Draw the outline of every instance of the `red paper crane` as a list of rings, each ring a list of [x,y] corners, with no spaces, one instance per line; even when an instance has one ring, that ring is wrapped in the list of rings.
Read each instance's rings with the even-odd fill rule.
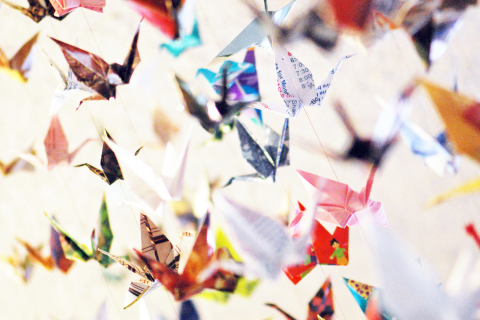
[[[208,213],[201,228],[184,269],[181,274],[176,273],[163,264],[155,260],[150,258],[141,252],[134,249],[137,254],[152,272],[153,276],[163,284],[167,290],[171,292],[176,300],[184,300],[206,289],[212,289],[231,293],[235,290],[238,282],[238,276],[228,271],[221,269],[217,263],[230,259],[230,254],[224,247],[214,252],[213,248],[207,243],[207,236],[209,225],[209,215]]]

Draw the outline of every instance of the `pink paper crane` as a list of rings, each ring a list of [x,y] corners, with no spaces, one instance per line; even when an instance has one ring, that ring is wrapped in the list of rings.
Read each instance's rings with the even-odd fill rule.
[[[51,170],[58,165],[63,162],[71,163],[73,159],[84,145],[92,139],[87,139],[73,151],[69,153],[68,141],[62,127],[58,116],[55,114],[52,118],[49,129],[45,138],[44,143],[47,159],[47,163],[33,154],[21,153],[23,152],[18,153],[19,157],[33,165],[40,168]]]
[[[68,142],[62,127],[59,119],[57,115],[53,115],[50,126],[46,137],[44,141],[47,157],[47,167],[49,171],[59,164],[64,161],[70,164],[73,159],[80,150],[90,139],[85,140],[82,144],[77,147],[73,152],[69,153],[68,150]]]
[[[106,0],[50,0],[50,2],[54,8],[56,17],[60,17],[65,15],[77,8],[81,7],[101,13],[103,13],[103,8],[106,4]]]
[[[310,184],[320,191],[320,193],[314,218],[343,227],[359,225],[359,221],[362,216],[371,216],[376,223],[383,226],[389,226],[382,204],[369,199],[376,169],[373,167],[370,172],[366,185],[359,193],[351,189],[348,185],[306,172],[297,170],[301,177],[305,179]]]

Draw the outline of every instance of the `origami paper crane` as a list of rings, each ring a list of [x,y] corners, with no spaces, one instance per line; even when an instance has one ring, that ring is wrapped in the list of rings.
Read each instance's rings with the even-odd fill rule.
[[[140,62],[140,58],[137,46],[140,28],[139,26],[134,37],[129,53],[124,61],[123,66],[117,63],[107,64],[101,57],[76,47],[55,39],[50,38],[59,45],[70,67],[78,80],[96,92],[97,94],[82,100],[80,106],[84,101],[95,100],[100,100],[114,98],[116,97],[116,86],[126,84],[128,84],[135,68]]]
[[[34,267],[34,263],[37,263],[41,265],[49,271],[57,268],[64,273],[67,273],[75,261],[67,259],[62,248],[61,243],[60,236],[55,229],[51,226],[50,245],[50,255],[45,257],[41,252],[42,246],[35,247],[24,241],[18,238],[15,239],[27,250],[27,255],[23,260],[14,248],[14,253],[12,256],[2,257],[0,259],[9,264],[14,268],[15,273],[19,275],[25,283],[29,280]]]
[[[276,133],[268,126],[264,124],[265,140],[265,145],[260,145],[259,143],[241,122],[237,117],[235,122],[241,146],[243,156],[247,161],[258,173],[241,176],[231,178],[225,186],[230,185],[234,180],[261,181],[271,178],[275,183],[277,168],[290,165],[289,156],[289,118],[285,119],[281,136]]]
[[[56,267],[66,274],[75,261],[69,259],[65,256],[64,251],[61,244],[61,238],[60,234],[56,231],[54,227],[51,227],[50,246],[51,251],[50,256],[46,257],[42,255],[40,250],[32,246],[26,242],[22,240],[17,238],[17,242],[18,241],[24,246],[28,253],[31,261],[36,262],[42,265],[45,269],[50,270]]]
[[[261,281],[258,279],[248,279],[245,277],[239,277],[237,283],[235,290],[232,293],[228,292],[209,289],[205,289],[194,297],[199,298],[209,301],[212,301],[216,303],[224,304],[228,304],[231,295],[243,296],[242,297],[246,298],[250,297]],[[225,232],[218,226],[215,233],[215,248],[222,248],[227,249],[233,260],[239,263],[243,263],[245,261],[243,259],[235,249],[231,242],[229,240]]]
[[[60,108],[73,96],[78,93],[83,91],[95,94],[96,92],[87,86],[77,80],[71,68],[69,68],[67,74],[66,74],[51,60],[47,54],[43,51],[46,58],[54,71],[56,77],[59,79],[60,83],[55,91],[50,110],[50,115],[57,113]]]
[[[427,207],[431,207],[439,204],[452,198],[480,191],[480,177],[473,180],[463,184],[459,186],[449,190],[429,200]]]
[[[421,86],[426,90],[445,125],[447,134],[453,145],[456,152],[466,155],[480,163],[480,103],[472,99],[458,93],[452,92],[436,85],[426,80],[420,80]]]
[[[452,173],[456,173],[458,170],[458,166],[459,158],[450,150],[445,133],[441,133],[437,138],[432,137],[424,131],[419,126],[412,122],[405,120],[399,132],[402,138],[415,155],[422,157],[426,165],[436,172],[438,175],[443,176],[444,172],[447,170]]]
[[[57,17],[63,16],[80,7],[101,13],[103,13],[103,8],[106,4],[106,0],[49,0],[52,6],[54,7],[55,11],[54,15]]]
[[[335,110],[340,117],[352,139],[352,141],[343,154],[339,154],[331,153],[330,156],[334,158],[345,160],[356,160],[378,167],[382,162],[385,155],[391,147],[396,141],[397,134],[401,127],[402,121],[403,118],[399,115],[400,111],[392,112],[385,112],[385,110],[381,113],[375,125],[373,135],[369,138],[364,138],[359,136],[342,105],[340,103],[336,103]]]
[[[13,57],[9,60],[3,51],[0,48],[0,72],[3,72],[15,79],[16,79],[23,83],[27,82],[29,77],[32,66],[36,53],[36,42],[38,37],[38,33],[37,33],[21,47]]]
[[[59,119],[55,113],[52,118],[49,129],[45,138],[44,143],[47,159],[47,165],[37,157],[31,154],[19,153],[20,157],[35,166],[51,170],[55,167],[63,162],[70,164],[76,155],[86,143],[88,143],[92,139],[87,139],[81,144],[71,153],[68,152],[68,142]]]
[[[164,48],[172,54],[176,58],[186,50],[186,49],[195,47],[203,45],[200,36],[198,24],[198,21],[195,17],[194,20],[193,27],[190,33],[182,34],[182,28],[180,31],[180,37],[177,39],[169,41],[171,42],[161,44],[159,48]]]
[[[379,98],[377,100],[384,108],[382,111],[376,126],[385,126],[380,123],[387,123],[388,128],[388,122],[396,122],[399,124],[392,127],[399,126],[398,132],[413,154],[423,159],[424,163],[440,176],[443,176],[446,170],[452,173],[456,173],[458,169],[459,159],[453,151],[449,141],[445,132],[440,133],[437,137],[433,137],[416,124],[409,119],[409,115],[411,108],[409,101],[409,97],[412,92],[414,87],[407,87],[396,102],[393,108],[385,101]],[[379,146],[383,142],[377,142]],[[349,118],[345,119],[349,123]],[[347,127],[352,125],[347,123]],[[392,132],[395,130],[387,129]],[[385,135],[385,133],[381,134],[376,135]]]
[[[424,61],[428,68],[444,54],[450,41],[461,27],[463,13],[468,6],[476,4],[477,0],[457,1],[410,1],[398,2],[390,6],[392,9],[387,12],[381,8],[378,8],[379,4],[371,1],[366,1],[371,2],[370,8],[371,14],[370,21],[367,25],[377,33],[382,34],[385,29],[390,30],[402,28],[411,35],[414,44],[421,59]],[[378,26],[372,27],[373,22],[384,26],[379,33]],[[341,6],[343,1],[335,1]],[[362,2],[366,0],[354,1],[357,2]]]
[[[462,17],[465,10],[468,6],[477,4],[477,1],[433,1],[430,3],[426,2],[424,3],[420,2],[416,5],[412,6],[405,16],[402,24],[410,33],[419,55],[426,64],[428,68],[442,56],[446,52],[449,43],[461,27],[463,23]]]
[[[103,180],[110,185],[119,179],[123,181],[123,175],[117,159],[114,153],[108,144],[104,141],[102,149],[101,161],[100,163],[103,171],[87,163],[74,166],[79,167],[85,166],[92,172],[98,176]],[[113,141],[113,139],[105,129],[104,131],[104,136],[109,139]],[[138,154],[138,153],[141,148],[134,153]]]
[[[234,292],[237,286],[239,276],[222,268],[227,264],[234,261],[226,248],[219,248],[214,251],[207,241],[207,236],[210,222],[209,213],[207,213],[201,227],[184,268],[177,273],[171,270],[166,266],[158,261],[136,250],[137,254],[152,272],[153,277],[162,283],[169,292],[171,292],[176,300],[184,300],[206,289],[211,289],[229,292]]]
[[[140,213],[140,219],[141,237],[142,253],[146,256],[162,264],[168,269],[178,272],[182,244],[173,246],[169,240],[164,234],[150,219],[147,215]],[[125,302],[124,309],[128,308],[144,296],[145,296],[160,286],[160,283],[154,279],[154,273],[148,264],[143,267],[107,252],[100,249],[100,252],[104,254],[107,258],[109,257],[128,269],[141,277],[140,281],[131,281]],[[183,233],[182,242],[187,239],[194,236],[188,233]]]
[[[174,21],[176,28],[175,32],[178,33],[178,38],[176,34],[169,42],[160,45],[160,48],[165,48],[176,58],[187,49],[190,48],[202,45],[201,39],[198,26],[198,21],[194,11],[194,8],[196,4],[196,0],[184,0],[181,9],[177,12],[172,10]],[[167,37],[171,38],[171,34],[166,32]],[[163,32],[162,28],[159,29]],[[177,0],[172,2],[178,2]],[[166,2],[168,5],[168,0]]]
[[[359,306],[368,318],[366,319],[375,320],[390,320],[393,318],[382,310],[378,310],[378,293],[379,289],[376,288],[351,279],[343,278],[348,288]]]
[[[226,229],[236,240],[234,244],[239,253],[245,261],[245,271],[261,278],[275,279],[278,275],[284,266],[291,265],[303,261],[304,257],[304,251],[307,245],[313,220],[312,217],[313,211],[307,211],[306,217],[298,226],[298,236],[292,239],[283,225],[276,221],[268,217],[234,203],[217,194],[214,197],[214,204],[222,211],[226,224]]]
[[[102,255],[97,249],[101,249],[107,252],[109,251],[113,240],[113,234],[110,226],[108,212],[105,195],[104,195],[100,210],[96,228],[93,229],[91,236],[90,248],[86,245],[77,241],[71,237],[55,219],[54,217],[49,217],[45,212],[45,214],[50,221],[52,225],[59,234],[61,246],[66,257],[68,259],[86,262],[91,259],[96,260],[106,269],[112,262],[108,257]]]
[[[478,308],[478,302],[480,298],[480,284],[478,280],[480,265],[471,255],[460,255],[452,270],[449,278],[445,285],[439,286],[440,282],[435,272],[422,261],[421,266],[416,258],[403,242],[392,234],[385,228],[372,228],[368,233],[373,235],[372,240],[374,254],[377,259],[377,267],[382,285],[381,298],[381,308],[398,319],[438,319],[442,320],[451,319],[471,320],[476,319],[475,315]]]
[[[269,36],[262,24],[263,17],[257,17],[220,52],[217,56],[217,58],[224,58],[236,53],[244,49],[248,49],[252,47],[261,47],[273,53],[271,41],[268,36]],[[286,17],[294,5],[297,0],[293,0],[282,8],[276,11],[268,11],[267,0],[264,0],[265,8],[265,15],[276,25],[280,25]]]
[[[59,17],[54,15],[55,13],[55,9],[49,1],[33,0],[28,0],[29,6],[30,7],[26,8],[22,7],[4,0],[0,0],[0,2],[10,7],[15,10],[20,11],[24,15],[28,17],[37,23],[44,19],[47,15],[58,20],[63,20],[68,14]]]
[[[329,50],[333,49],[337,43],[338,37],[338,31],[327,22],[326,23],[324,6],[314,6],[307,12],[297,17],[287,26],[282,26],[281,23],[293,6],[294,1],[278,11],[274,11],[274,13],[282,12],[282,15],[274,16],[268,9],[268,1],[264,0],[265,12],[259,12],[253,5],[249,5],[251,9],[257,16],[256,21],[268,36],[267,38],[262,40],[257,46],[261,46],[271,52],[273,51],[272,46],[271,39],[274,39],[280,43],[293,42],[303,39],[309,40],[322,49]]]
[[[32,157],[35,158],[36,154],[35,150],[32,149],[34,148],[30,148],[25,152],[21,152],[12,160],[9,163],[5,163],[0,161],[0,171],[1,175],[8,175],[20,170],[31,171],[35,169],[35,166],[33,165],[28,161],[24,159],[23,155],[28,155],[28,157]]]
[[[343,57],[339,60],[332,70],[318,87],[315,87],[312,72],[307,67],[288,51],[280,45],[275,45],[274,48],[275,61],[277,73],[277,78],[278,90],[284,103],[280,105],[275,103],[255,103],[250,106],[263,110],[266,109],[281,114],[285,117],[291,117],[296,118],[299,114],[303,106],[315,106],[320,107],[336,73],[339,69],[343,61],[352,55]]]
[[[33,261],[31,259],[28,253],[23,259],[15,248],[13,248],[13,255],[0,255],[0,262],[4,262],[4,263],[9,265],[14,272],[14,274],[18,276],[23,282],[23,283],[27,283],[29,280],[33,271],[34,267]]]
[[[259,100],[260,97],[258,79],[255,62],[255,52],[253,47],[247,51],[243,63],[239,63],[230,60],[224,61],[218,72],[216,74],[212,71],[204,68],[198,70],[197,75],[200,74],[206,78],[213,87],[217,94],[221,94],[223,89],[223,74],[224,70],[227,70],[227,76],[228,98],[229,101],[242,101],[247,102]]]
[[[131,8],[143,17],[155,27],[161,31],[164,35],[170,39],[177,39],[182,35],[190,34],[190,30],[192,30],[192,26],[194,11],[196,0],[162,0],[158,1],[146,0],[129,0],[127,3]]]
[[[316,207],[315,218],[342,227],[359,225],[359,221],[362,217],[369,216],[379,225],[384,226],[389,226],[382,204],[376,201],[370,200],[370,194],[376,169],[372,166],[366,185],[359,193],[352,190],[348,185],[299,170],[296,170],[302,178],[310,185],[320,191],[319,199]]]
[[[331,280],[328,278],[321,287],[309,303],[308,315],[306,320],[331,320],[334,314],[333,296],[332,289]],[[289,320],[295,320],[295,318],[290,315],[286,312],[274,304],[267,303],[266,305],[276,309],[280,312]]]
[[[304,250],[304,258],[303,262],[287,266],[283,270],[289,279],[295,284],[299,282],[311,272],[318,264],[323,265],[347,265],[349,261],[348,255],[349,243],[349,227],[342,228],[338,227],[334,229],[333,233],[316,220],[314,220],[310,233],[310,239]],[[299,201],[296,216],[292,221],[288,228],[294,228],[293,238],[298,237],[298,224],[305,214],[305,208]]]
[[[168,143],[164,162],[161,175],[159,175],[149,166],[118,145],[108,136],[104,137],[105,146],[108,147],[114,157],[116,156],[150,187],[163,201],[176,200],[180,200],[182,192],[183,180],[185,170],[190,138],[190,132],[179,153],[176,152],[172,144]]]
[[[214,135],[214,139],[220,139],[223,137],[223,133],[232,130],[234,123],[234,116],[247,106],[248,102],[239,101],[232,103],[227,102],[229,93],[227,75],[228,71],[225,67],[222,72],[223,72],[222,92],[222,96],[220,101],[213,102],[208,100],[205,96],[201,95],[195,97],[192,93],[188,85],[184,81],[177,77],[176,78],[178,84],[187,109],[190,114],[198,119],[201,125],[205,130]]]

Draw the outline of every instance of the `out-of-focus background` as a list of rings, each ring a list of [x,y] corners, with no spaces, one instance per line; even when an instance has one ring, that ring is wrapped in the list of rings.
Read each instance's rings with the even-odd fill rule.
[[[169,122],[178,132],[171,137],[175,147],[181,144],[189,127],[193,127],[183,191],[187,197],[202,185],[207,177],[223,185],[232,176],[254,172],[242,157],[237,134],[233,131],[218,143],[204,144],[210,137],[192,117],[178,107],[182,102],[174,83],[172,72],[193,81],[198,68],[205,67],[253,18],[249,8],[239,0],[198,0],[196,9],[203,45],[189,50],[176,59],[158,46],[168,40],[146,21],[141,24],[139,50],[142,61],[136,70],[129,85],[117,87],[117,100],[87,103],[75,112],[80,97],[72,98],[58,113],[72,150],[87,138],[94,139],[79,152],[72,164],[90,163],[99,167],[102,142],[99,134],[106,128],[117,143],[132,152],[144,145],[139,157],[160,172],[166,147],[154,129]],[[359,163],[332,161],[330,166],[319,142],[328,150],[342,151],[350,138],[332,107],[334,101],[341,100],[361,135],[370,135],[381,108],[376,98],[391,99],[414,77],[425,76],[424,67],[406,33],[397,30],[366,51],[344,38],[333,52],[327,54],[308,42],[297,42],[287,45],[288,49],[311,70],[318,84],[342,55],[358,53],[343,63],[321,108],[306,108],[311,123],[304,112],[291,122],[291,166],[280,169],[276,184],[239,182],[219,191],[227,197],[270,216],[293,215],[295,201],[311,202],[294,169],[300,169],[343,182],[359,192],[368,176],[368,169]],[[124,205],[126,182],[121,181],[109,186],[86,169],[63,165],[50,170],[21,171],[0,178],[0,255],[10,255],[16,247],[22,256],[26,252],[16,243],[15,236],[35,246],[45,244],[44,252],[48,255],[49,223],[43,212],[54,215],[76,240],[88,239],[96,221],[102,198],[106,193],[114,239],[111,253],[121,256],[140,246],[139,210]],[[392,231],[412,245],[423,263],[432,264],[442,282],[446,279],[461,248],[477,249],[464,232],[464,226],[471,221],[480,225],[478,194],[459,198],[427,210],[424,206],[432,196],[480,175],[479,165],[463,157],[459,173],[440,177],[429,169],[401,141],[392,148],[375,178],[371,198],[383,203]],[[0,319],[93,319],[98,307],[106,300],[110,319],[139,319],[139,303],[123,311],[124,298],[130,281],[137,278],[116,263],[105,270],[94,261],[75,264],[67,275],[57,270],[49,272],[37,265],[26,285],[3,263],[0,269]],[[197,298],[193,299],[203,319],[283,319],[282,315],[263,304],[275,303],[298,319],[305,319],[308,302],[328,275],[332,275],[336,314],[334,319],[365,319],[340,277],[349,278],[379,286],[371,246],[361,228],[351,227],[350,233],[349,265],[344,267],[318,267],[295,287],[283,274],[274,282],[264,280],[249,299],[233,296],[225,306]],[[108,0],[103,14],[79,8],[61,22],[47,17],[38,24],[4,5],[0,5],[0,47],[9,58],[35,33],[40,32],[39,44],[64,71],[68,66],[58,47],[48,37],[54,37],[99,55],[110,63],[123,61],[141,18],[121,0]],[[40,50],[35,59],[29,83],[22,84],[0,73],[0,162],[10,162],[17,152],[33,147],[41,158],[45,159],[43,141],[50,123],[49,109],[58,81]],[[476,98],[480,93],[478,60],[480,49],[480,10],[475,6],[466,11],[464,24],[441,59],[434,65],[426,76],[436,83],[451,88],[456,74],[460,93]],[[259,48],[256,53],[261,95],[264,100],[279,101],[273,55]],[[415,95],[412,119],[433,136],[444,128],[426,95],[419,90]],[[153,319],[175,319],[179,306],[162,287],[145,299]],[[312,4],[306,0],[298,0],[285,24],[297,17]],[[264,112],[264,121],[280,132],[283,118]],[[275,10],[285,5],[288,0],[270,0],[268,9]],[[27,6],[27,2],[18,0],[18,4]],[[262,8],[262,1],[256,1],[257,7]]]

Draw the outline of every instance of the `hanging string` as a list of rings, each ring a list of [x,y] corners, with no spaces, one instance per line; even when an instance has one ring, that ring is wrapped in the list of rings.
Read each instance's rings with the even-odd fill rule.
[[[120,93],[118,93],[118,99],[126,115],[136,139],[138,144],[141,146],[143,145],[136,131],[130,116],[129,115],[126,108]],[[103,57],[104,56],[100,47],[98,43],[91,27],[86,16],[83,8],[80,8],[81,11],[83,15],[85,21],[89,29],[93,39],[99,51],[101,57]],[[148,156],[148,152],[145,152],[147,159],[148,164],[151,164],[150,160]]]
[[[65,181],[65,179],[60,169],[58,171],[68,196],[70,200],[71,204],[74,209],[81,226],[85,234],[87,232],[82,220],[79,215],[79,212],[75,204],[71,193]],[[100,270],[103,279],[106,285],[107,289],[114,304],[118,314],[121,319],[123,319],[120,309],[115,300],[112,292],[105,275],[103,271]],[[88,104],[87,109],[89,112],[92,122],[95,127],[100,139],[102,138],[100,133],[91,113]],[[51,27],[57,37],[59,36],[55,29],[51,21],[50,22]],[[138,225],[138,223],[135,218],[132,208],[130,207],[134,219]],[[38,114],[36,114],[37,118],[38,119]],[[40,121],[36,122],[40,123]],[[123,186],[122,189],[123,191]]]
[[[134,127],[130,117],[121,98],[119,94],[119,99],[122,106],[133,130],[137,140],[140,145],[142,145],[142,144],[136,131]],[[101,55],[102,57],[103,55],[100,46],[99,46],[92,29],[85,14],[83,10],[85,9],[81,8],[80,8],[84,17],[86,23],[90,31],[96,45]],[[173,309],[173,310],[179,320],[179,316],[167,291],[166,292]],[[124,189],[122,184],[120,184],[122,190],[126,199],[128,198],[127,197]],[[134,215],[134,218],[140,230],[140,226]],[[147,161],[150,162],[148,156],[148,154],[146,154],[147,158]],[[131,210],[133,216],[133,210],[130,205],[129,206]],[[92,120],[93,122],[93,118],[92,116]]]
[[[292,201],[283,183],[279,176],[278,178],[286,194],[289,201],[295,209],[295,205]],[[344,318],[345,319],[346,319],[345,315],[341,306],[338,302],[338,300],[332,290],[332,295],[334,299],[337,303]],[[214,35],[215,34],[210,24],[208,24],[210,31],[214,38],[217,43],[217,47],[220,47]],[[319,264],[320,267],[326,279],[326,275],[322,265]],[[300,301],[298,295],[294,295],[299,303]],[[317,138],[321,145],[323,150],[323,146],[320,141],[317,134]],[[252,0],[254,5],[258,9],[254,0]],[[331,164],[330,165],[336,177],[336,174],[331,165]],[[316,134],[316,132],[312,124],[312,127]],[[328,160],[328,156],[325,152],[325,154]],[[329,159],[329,164],[330,162],[330,160]],[[307,116],[308,118],[308,113]]]
[[[100,140],[103,140],[102,135],[94,119],[90,109],[89,103],[88,101],[84,103],[87,109],[93,124],[94,125],[98,135],[99,135]],[[103,56],[103,55],[94,35],[91,27],[86,18],[83,8],[80,8],[81,11],[85,19],[87,25],[89,29],[92,34],[92,37],[101,55]],[[129,204],[128,206],[130,209],[133,218],[139,229],[140,231],[140,225],[131,206]],[[135,135],[136,136],[138,141],[139,141],[137,133],[136,133],[130,118],[127,112],[127,117],[131,125]],[[117,182],[120,184],[123,194],[126,200],[128,200],[127,196],[122,184],[121,185],[121,181]],[[51,26],[53,30],[58,38],[58,34],[55,29],[51,21],[50,22]],[[120,101],[123,108],[126,113],[126,110],[124,106],[123,101]],[[148,153],[145,153],[147,158],[147,161],[149,161],[148,157]],[[141,145],[140,141],[139,144]]]
[[[315,134],[320,145],[328,162],[330,167],[332,170],[333,174],[334,174],[337,181],[338,183],[339,181],[338,177],[334,169],[330,160],[330,158],[326,152],[323,145],[313,124],[305,108],[304,109],[305,113]]]
[[[173,310],[174,310],[174,312],[178,320],[180,320],[180,318],[176,309],[174,306],[173,302],[170,296],[170,294],[165,287],[166,286],[163,286],[164,290],[164,291],[166,294],[169,300]]]
[[[295,205],[289,194],[284,186],[284,185],[280,177],[279,176],[277,177],[281,184],[287,196],[287,197],[294,208],[295,208]],[[332,289],[332,296],[335,301],[337,304],[345,320],[346,319],[347,319],[339,302]],[[319,266],[322,271],[323,275],[324,275],[325,279],[327,279],[327,276],[322,264],[318,263],[317,265]],[[298,295],[295,295],[295,296],[300,303],[300,299],[298,297]]]
[[[86,234],[86,230],[82,220],[81,220],[77,209],[74,203],[71,195],[68,189],[66,186],[65,180],[61,171],[59,167],[57,171],[58,172],[62,181],[64,185],[69,199],[73,208],[76,213],[77,220],[78,220],[80,225],[84,232]],[[25,85],[22,85],[23,89],[35,116],[37,120],[36,122],[38,127],[41,122],[37,110],[33,106],[32,100],[28,91]],[[71,297],[74,302],[74,304],[78,311],[78,304],[75,298],[75,297],[71,291],[71,289],[70,289],[66,291],[68,291]],[[114,304],[121,319],[122,318],[120,312],[117,305],[116,306],[115,301],[114,299]],[[104,277],[105,283],[106,281],[108,291],[110,292],[110,289],[108,288],[108,284],[106,280],[105,276],[102,271],[102,276]],[[42,184],[38,184],[38,180],[36,184],[40,185]],[[69,289],[72,286],[68,286]],[[113,300],[113,295],[112,298]]]

